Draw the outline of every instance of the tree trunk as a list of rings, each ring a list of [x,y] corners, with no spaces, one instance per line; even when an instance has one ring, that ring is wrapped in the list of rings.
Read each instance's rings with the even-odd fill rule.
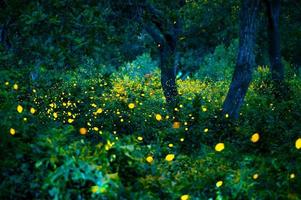
[[[155,25],[151,24],[144,25],[144,28],[150,35],[157,44],[160,54],[160,62],[159,66],[161,71],[161,83],[163,91],[167,104],[170,108],[174,108],[177,104],[177,99],[178,93],[176,83],[176,74],[178,63],[178,58],[176,50],[177,40],[177,35],[176,33],[177,29],[173,27],[168,27],[171,28],[163,31],[156,27],[159,25],[153,26]]]
[[[280,3],[280,0],[266,0],[267,9],[268,21],[268,25],[269,45],[269,53],[270,63],[271,67],[272,79],[274,82],[281,83],[284,79],[284,68],[281,61],[280,39],[279,26]]]
[[[254,51],[256,35],[256,18],[259,7],[260,0],[243,0],[242,5],[240,16],[240,34],[239,47],[237,61],[231,84],[226,98],[223,105],[223,113],[228,115],[232,118],[237,119],[239,115],[239,110],[242,105],[247,91],[250,83],[252,79],[252,74],[253,68],[255,64],[255,56]]]
[[[165,98],[166,98],[166,103],[171,106],[175,107],[177,103],[177,99],[178,93],[176,83],[176,78],[177,62],[175,46],[168,44],[168,42],[164,42],[166,43],[161,46],[160,47],[160,60],[161,78],[161,82]]]
[[[1,43],[6,50],[7,50],[11,48],[11,46],[8,36],[8,29],[7,25],[3,25],[1,26],[0,27],[0,45]]]
[[[141,7],[138,11],[139,15],[138,19],[144,28],[157,44],[160,52],[160,59],[161,79],[161,83],[164,94],[168,107],[172,109],[177,106],[178,100],[178,94],[176,82],[176,73],[179,62],[179,57],[177,51],[177,44],[179,35],[182,30],[181,21],[178,15],[176,20],[168,19],[161,10],[159,10],[152,5],[146,2]],[[176,9],[180,9],[185,4],[185,0],[179,0],[174,2],[177,4]],[[144,15],[144,21],[142,18]]]

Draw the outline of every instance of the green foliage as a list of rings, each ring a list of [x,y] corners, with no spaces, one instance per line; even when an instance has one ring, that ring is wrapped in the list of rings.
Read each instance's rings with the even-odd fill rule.
[[[0,86],[1,110],[1,119],[0,126],[3,131],[0,142],[2,159],[0,163],[1,175],[0,198],[73,199],[178,199],[187,193],[191,199],[204,199],[208,198],[223,199],[274,199],[279,198],[300,199],[300,176],[298,167],[301,162],[299,158],[300,150],[296,149],[295,142],[300,136],[300,90],[301,80],[297,76],[293,77],[286,83],[289,88],[285,98],[280,99],[271,92],[272,86],[269,82],[269,69],[264,67],[259,67],[256,72],[238,122],[233,122],[219,111],[226,94],[229,81],[219,81],[191,79],[177,81],[182,99],[177,109],[178,127],[165,107],[159,80],[159,74],[155,72],[149,77],[132,78],[128,75],[119,76],[115,75],[106,79],[100,74],[90,74],[80,69],[62,75],[54,70],[43,70],[38,82],[33,85],[24,79],[23,72],[13,73],[1,70],[2,78]],[[251,136],[257,132],[261,135],[259,141],[255,143],[250,141]],[[220,152],[214,150],[216,143],[223,143],[226,148]],[[135,61],[133,66],[147,65],[144,56],[141,62]],[[172,161],[165,160],[168,153],[175,156]],[[16,109],[17,105],[22,105],[23,110],[20,114]],[[15,135],[10,134],[11,127],[15,129]],[[220,187],[215,186],[219,181],[223,181]],[[37,112],[31,113],[31,108],[35,108]],[[18,83],[18,88],[13,86]],[[151,160],[146,159],[151,156]]]
[[[11,0],[1,2],[0,23],[0,148],[0,199],[182,199],[297,199],[301,199],[300,149],[296,142],[301,136],[300,110],[301,100],[301,79],[293,68],[299,65],[300,27],[298,21],[300,13],[296,8],[300,3],[284,1],[281,30],[283,55],[292,65],[285,62],[286,82],[281,85],[272,84],[268,65],[255,68],[254,79],[250,87],[238,121],[232,121],[220,111],[228,89],[236,60],[237,48],[239,1],[203,0],[187,0],[181,8],[171,0],[165,1],[149,0],[149,4],[159,11],[159,17],[147,16],[169,41],[170,30],[179,31],[176,51],[180,56],[180,70],[184,72],[183,80],[177,80],[180,102],[171,114],[166,106],[161,86],[157,58],[152,57],[161,50],[143,28],[148,24],[139,18],[143,6],[140,1],[85,1],[57,0],[23,1]],[[256,132],[261,137],[256,142],[251,138]],[[267,46],[263,33],[259,32],[260,40]],[[191,78],[185,79],[186,75],[197,71]],[[178,29],[172,29],[168,26],[179,25]],[[225,149],[216,148],[217,143],[221,145]],[[257,53],[265,55],[260,48]],[[284,93],[275,93],[280,88]]]
[[[196,72],[195,77],[201,79],[208,78],[212,80],[218,81],[219,80],[230,80],[232,76],[232,74],[236,61],[237,52],[238,48],[238,40],[233,40],[229,46],[227,47],[223,44],[219,45],[215,48],[214,52],[203,57],[203,60],[200,65],[200,69]]]
[[[74,2],[67,0],[59,1],[55,0],[47,1],[42,1],[27,1],[23,2],[13,1],[8,1],[4,3],[0,17],[0,30],[1,34],[0,47],[0,58],[5,68],[17,68],[27,65],[39,66],[42,65],[49,69],[73,69],[79,67],[76,65],[92,59],[96,65],[106,64],[106,67],[123,63],[125,56],[130,57],[127,53],[128,49],[124,47],[132,48],[130,44],[123,42],[125,39],[130,42],[136,35],[130,32],[135,30],[128,27],[124,27],[121,23],[116,27],[118,20],[113,20],[111,16],[113,14],[110,9],[101,2],[90,1],[92,2],[82,1]],[[127,30],[127,34],[120,34],[123,30]],[[2,24],[4,29],[2,37]],[[1,41],[3,36],[6,41]]]
[[[125,66],[121,67],[118,72],[118,76],[127,76],[131,78],[132,79],[140,79],[146,75],[150,75],[155,72],[158,68],[158,63],[154,61],[151,57],[149,53],[145,53],[136,57],[136,59],[129,63],[125,64]]]

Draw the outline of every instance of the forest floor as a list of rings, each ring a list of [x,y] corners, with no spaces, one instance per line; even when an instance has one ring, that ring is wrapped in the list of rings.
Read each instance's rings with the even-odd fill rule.
[[[250,87],[238,121],[233,121],[226,115],[222,115],[220,111],[230,81],[192,80],[177,80],[181,99],[176,110],[179,120],[174,120],[165,106],[158,73],[149,77],[133,78],[126,76],[106,78],[100,75],[84,76],[74,72],[61,76],[46,72],[37,82],[28,81],[22,73],[1,72],[0,87],[0,127],[2,131],[0,142],[1,151],[0,172],[0,199],[46,198],[63,199],[208,199],[301,199],[301,79],[295,75],[287,81],[287,89],[281,98],[275,96],[266,71],[258,69]]]

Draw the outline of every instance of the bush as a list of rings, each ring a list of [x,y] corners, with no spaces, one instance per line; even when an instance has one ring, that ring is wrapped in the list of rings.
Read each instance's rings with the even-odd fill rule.
[[[192,199],[205,199],[209,198],[224,199],[299,199],[301,183],[299,178],[300,150],[296,148],[296,141],[300,136],[301,79],[297,76],[292,76],[287,82],[288,90],[286,98],[280,99],[272,95],[268,68],[260,66],[256,71],[238,122],[234,122],[219,113],[230,82],[226,80],[219,81],[190,79],[177,81],[181,99],[176,111],[179,119],[173,119],[165,106],[158,70],[154,70],[149,77],[139,76],[145,72],[140,70],[136,78],[131,73],[120,76],[116,73],[108,78],[100,74],[90,74],[84,71],[68,72],[62,75],[56,71],[42,70],[42,75],[34,82],[28,82],[24,71],[13,73],[7,71],[1,72],[0,95],[1,102],[0,107],[0,127],[3,132],[0,137],[1,156],[0,167],[0,199],[91,199],[179,199],[187,194]],[[257,142],[251,142],[253,133],[258,133],[260,137]],[[218,143],[223,144],[224,150],[215,150]],[[20,112],[16,109],[19,104],[24,109]],[[16,132],[11,132],[12,127]]]
[[[215,81],[222,80],[231,80],[232,74],[236,61],[237,52],[238,46],[238,40],[233,40],[229,46],[227,47],[223,44],[219,45],[216,47],[214,52],[204,56],[203,60],[200,65],[200,69],[196,72],[195,77],[201,79],[201,80],[207,78],[211,79]]]
[[[131,79],[138,78],[140,79],[145,76],[145,75],[154,73],[154,72],[158,67],[158,63],[152,59],[149,53],[144,53],[136,58],[135,60],[122,66],[118,73],[119,76],[127,76]]]

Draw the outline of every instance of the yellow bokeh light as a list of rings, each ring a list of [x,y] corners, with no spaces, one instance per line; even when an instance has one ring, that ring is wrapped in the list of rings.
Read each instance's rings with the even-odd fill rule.
[[[216,187],[221,187],[223,185],[223,181],[219,181],[216,183]]]
[[[18,105],[17,108],[17,112],[22,113],[23,111],[23,107],[20,105]]]
[[[31,109],[30,107],[30,113],[33,114],[36,112],[36,109],[32,107]]]
[[[187,194],[183,195],[182,195],[180,199],[183,200],[189,200],[189,195]]]
[[[54,111],[53,116],[55,119],[59,117],[58,116],[57,112],[55,112]]]
[[[171,161],[175,158],[175,155],[173,154],[168,154],[167,156],[166,154],[165,160],[170,162]]]
[[[13,87],[14,90],[18,90],[19,86],[18,88],[18,84],[14,84]]]
[[[87,133],[87,129],[83,127],[79,129],[79,133],[82,135],[88,134]]]
[[[250,140],[254,143],[258,142],[260,138],[260,137],[259,133],[255,133],[251,136]]]
[[[10,133],[11,135],[15,135],[16,132],[14,128],[10,128]]]
[[[255,180],[258,179],[259,176],[256,172],[253,176],[254,181]]]
[[[175,129],[181,128],[180,127],[180,122],[174,122],[172,127]]]
[[[96,112],[97,114],[101,114],[103,111],[103,109],[102,108],[98,108]]]
[[[221,152],[223,149],[224,151],[225,146],[224,143],[218,143],[217,145],[216,143],[215,149],[216,151]]]
[[[135,108],[135,104],[134,103],[130,103],[129,102],[128,107],[131,109]]]
[[[295,143],[295,147],[298,149],[301,149],[301,138],[298,138]]]
[[[99,191],[99,186],[92,186],[91,189],[92,193],[98,193]]]
[[[153,158],[152,156],[148,156],[147,158],[146,156],[146,160],[148,163],[152,163],[154,159]]]
[[[162,120],[162,116],[160,114],[156,114],[155,118],[156,118],[157,121],[161,121]]]

